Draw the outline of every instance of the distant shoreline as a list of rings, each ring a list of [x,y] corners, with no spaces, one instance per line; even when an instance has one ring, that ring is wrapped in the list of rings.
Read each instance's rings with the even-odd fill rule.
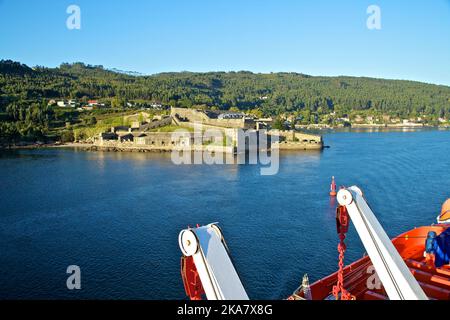
[[[450,129],[450,125],[440,125],[436,126],[428,125],[420,125],[416,124],[412,125],[404,124],[354,124],[350,126],[339,126],[317,125],[304,125],[296,126],[296,129],[301,130],[337,130],[339,131],[345,129],[384,129],[388,130],[403,129],[437,129],[435,130],[444,129]]]
[[[302,126],[300,130],[327,130],[334,131],[338,132],[344,130],[360,129],[375,130],[379,129],[388,131],[391,130],[393,131],[406,129],[413,130],[429,129],[430,130],[450,130],[450,126],[421,126],[399,125],[369,125],[360,124],[349,127],[338,127],[316,126]],[[0,145],[0,150],[20,150],[35,149],[58,148],[79,148],[88,151],[96,150],[96,149],[100,150],[103,148],[94,148],[96,147],[93,143],[79,142],[72,142],[68,143],[34,143],[14,145]]]

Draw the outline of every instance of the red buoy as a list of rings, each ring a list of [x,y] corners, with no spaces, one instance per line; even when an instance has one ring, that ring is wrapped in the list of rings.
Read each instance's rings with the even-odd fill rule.
[[[335,197],[337,194],[336,189],[336,185],[334,176],[333,175],[332,180],[330,187],[330,196]]]

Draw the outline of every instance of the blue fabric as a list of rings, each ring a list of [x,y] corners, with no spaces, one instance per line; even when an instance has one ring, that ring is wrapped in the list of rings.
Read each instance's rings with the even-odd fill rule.
[[[438,236],[436,238],[434,242],[433,249],[435,256],[435,265],[436,267],[440,267],[442,266],[450,263],[450,228],[447,229],[447,230],[442,233]]]

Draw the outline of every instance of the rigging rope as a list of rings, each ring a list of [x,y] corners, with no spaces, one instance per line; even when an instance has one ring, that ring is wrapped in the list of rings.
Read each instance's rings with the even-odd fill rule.
[[[338,231],[340,241],[338,245],[339,259],[338,265],[337,282],[335,286],[333,286],[332,293],[336,300],[355,300],[355,297],[350,294],[344,287],[344,262],[346,247],[345,240],[348,229],[349,221],[349,216],[347,211],[344,206],[339,206],[337,209],[336,215],[337,233]]]

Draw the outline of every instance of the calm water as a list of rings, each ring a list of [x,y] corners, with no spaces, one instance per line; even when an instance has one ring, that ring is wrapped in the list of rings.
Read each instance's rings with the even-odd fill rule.
[[[326,134],[324,138],[331,147],[322,152],[290,153],[282,154],[279,174],[272,176],[260,176],[260,167],[251,165],[231,166],[174,166],[167,154],[94,153],[69,150],[25,150],[0,154],[0,298],[81,298],[184,299],[184,292],[179,269],[180,252],[177,241],[179,231],[189,225],[220,222],[238,270],[250,297],[254,299],[283,299],[295,289],[305,272],[314,280],[336,270],[337,257],[334,209],[328,194],[330,175],[336,175],[338,184],[357,184],[365,191],[367,199],[391,237],[413,227],[434,222],[441,204],[450,194],[450,131],[420,131],[416,132],[340,133]],[[82,272],[82,290],[73,292],[66,289],[66,267],[73,264],[80,265]],[[352,228],[348,237],[347,262],[360,256],[364,249]]]

